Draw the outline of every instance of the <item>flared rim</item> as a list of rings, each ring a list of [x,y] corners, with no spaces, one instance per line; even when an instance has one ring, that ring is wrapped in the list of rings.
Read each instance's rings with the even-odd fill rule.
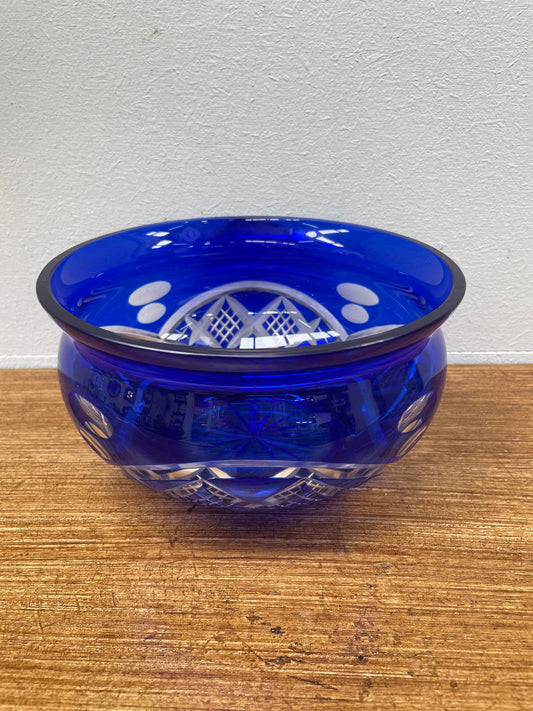
[[[445,254],[423,242],[390,231],[358,224],[318,218],[314,221],[327,222],[342,227],[373,230],[377,234],[390,235],[421,246],[437,257],[447,266],[452,276],[452,287],[448,296],[437,308],[418,319],[381,333],[314,346],[290,346],[281,348],[247,349],[230,349],[183,345],[163,341],[159,342],[142,340],[133,336],[114,332],[93,325],[75,316],[59,304],[52,292],[51,280],[57,266],[71,254],[91,243],[133,230],[141,230],[165,224],[174,224],[180,220],[174,220],[163,223],[153,223],[122,229],[82,242],[59,254],[44,267],[38,277],[36,287],[38,300],[47,313],[67,332],[94,347],[115,352],[124,349],[130,359],[135,356],[136,350],[143,361],[150,361],[150,356],[179,356],[180,367],[185,359],[215,360],[225,369],[224,364],[231,365],[231,370],[238,368],[239,363],[271,362],[278,359],[288,363],[311,356],[322,357],[349,352],[352,360],[360,360],[377,352],[387,352],[427,336],[446,320],[459,304],[465,294],[466,282],[463,273],[457,264]],[[313,222],[313,218],[288,216],[257,216],[253,215],[186,219],[182,222],[222,220],[287,220]]]

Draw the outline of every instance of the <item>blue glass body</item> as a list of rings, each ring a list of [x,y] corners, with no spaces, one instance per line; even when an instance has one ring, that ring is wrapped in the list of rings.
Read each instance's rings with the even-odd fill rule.
[[[62,393],[69,412],[84,439],[100,456],[149,488],[189,501],[238,508],[278,507],[318,500],[358,485],[381,472],[385,465],[405,455],[423,435],[438,405],[446,376],[446,351],[439,326],[462,296],[465,280],[450,260],[425,246],[400,236],[353,225],[292,218],[218,218],[152,225],[107,236],[62,255],[43,272],[38,292],[43,304],[64,329],[58,365]]]
[[[296,503],[332,495],[343,488],[356,486],[379,473],[386,464],[407,453],[424,433],[439,402],[445,378],[446,354],[440,330],[423,343],[362,363],[340,366],[328,371],[305,371],[283,374],[211,374],[161,368],[136,363],[105,354],[78,343],[65,334],[62,339],[58,365],[62,392],[70,414],[88,443],[109,462],[124,467],[127,474],[152,489],[178,496],[188,481],[211,480],[208,490],[184,491],[181,498],[242,507],[284,504],[287,497],[275,497],[297,484],[299,492],[286,503]],[[93,404],[111,426],[105,433],[98,432],[98,415],[91,417],[73,394],[78,394]],[[424,405],[400,426],[401,417],[419,401]],[[311,480],[317,483],[307,493],[300,490]],[[214,496],[211,490],[216,486],[227,496]],[[280,473],[292,468],[287,477],[276,478]],[[220,471],[232,478],[217,476]]]

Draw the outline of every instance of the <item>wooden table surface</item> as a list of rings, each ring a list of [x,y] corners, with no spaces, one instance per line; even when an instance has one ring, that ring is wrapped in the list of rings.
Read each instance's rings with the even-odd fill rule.
[[[61,401],[54,370],[0,370],[1,548],[0,587],[0,709],[37,709],[385,709],[510,710],[533,708],[533,445],[532,428],[533,366],[451,366],[442,405],[425,438],[408,456],[362,488],[327,503],[275,513],[239,513],[187,506],[146,490],[97,458],[77,434]]]

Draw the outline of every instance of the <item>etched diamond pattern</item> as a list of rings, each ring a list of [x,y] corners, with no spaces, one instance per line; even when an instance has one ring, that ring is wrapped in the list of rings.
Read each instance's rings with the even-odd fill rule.
[[[312,344],[334,341],[340,336],[337,330],[331,330],[332,326],[337,327],[334,318],[329,324],[327,319],[317,314],[306,301],[306,297],[302,293],[302,307],[298,307],[293,299],[277,293],[273,299],[271,293],[258,290],[253,292],[263,297],[263,304],[260,308],[255,303],[251,308],[250,293],[224,291],[215,299],[202,305],[193,307],[187,312],[187,307],[181,307],[181,316],[164,337],[170,341],[191,345],[200,345],[227,348],[243,348],[258,347],[254,339],[259,339],[262,347],[274,346]],[[287,339],[283,342],[284,337],[300,335],[300,338]],[[268,343],[269,339],[277,338],[276,342]],[[302,309],[308,314],[305,318]]]
[[[225,347],[229,344],[233,337],[241,330],[244,325],[243,321],[239,318],[226,298],[222,307],[211,320],[208,327],[209,334],[212,334],[220,346]]]
[[[357,486],[381,471],[383,467],[357,468],[322,469],[310,467],[280,468],[281,479],[276,475],[262,480],[266,493],[258,496],[253,494],[240,496],[225,489],[231,481],[239,482],[239,478],[232,477],[221,467],[200,466],[193,468],[177,468],[172,471],[170,467],[165,467],[165,471],[140,467],[123,467],[128,476],[156,491],[161,491],[170,497],[193,503],[212,505],[217,507],[241,509],[254,509],[288,507],[317,501],[337,495],[346,487],[332,482],[351,480],[352,484]],[[267,482],[270,480],[276,492],[269,494]],[[328,474],[328,480],[324,481],[317,476],[322,472]],[[286,482],[282,489],[278,488],[280,480]],[[166,482],[170,485],[161,488],[161,482]],[[291,474],[286,479],[285,472]]]

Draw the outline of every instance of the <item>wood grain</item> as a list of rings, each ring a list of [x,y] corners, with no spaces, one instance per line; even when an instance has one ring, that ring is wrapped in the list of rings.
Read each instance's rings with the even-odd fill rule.
[[[98,459],[77,434],[65,411],[53,371],[0,371],[1,545],[0,592],[0,705],[2,709],[347,709],[532,709],[533,697],[533,447],[532,428],[533,366],[451,366],[442,405],[424,440],[402,461],[365,486],[328,503],[277,513],[236,513],[187,506],[149,492]]]

